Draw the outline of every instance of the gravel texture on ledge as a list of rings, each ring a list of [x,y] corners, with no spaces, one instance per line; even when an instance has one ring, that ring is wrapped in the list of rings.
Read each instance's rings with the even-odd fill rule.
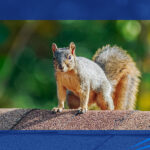
[[[30,109],[22,109],[12,108],[14,109],[6,108],[2,108],[4,109],[0,109],[0,130],[7,130],[11,129],[25,116],[32,110]]]
[[[4,113],[1,113],[1,109],[0,112],[0,124],[1,130],[5,129],[26,130],[150,130],[150,112],[146,111],[100,111],[102,110],[96,111],[88,111],[87,113],[75,116],[77,110],[64,110],[62,113],[52,114],[50,110],[31,110],[27,109],[27,110],[18,109],[15,113],[14,111],[9,111],[9,115]],[[12,120],[12,124],[10,120]]]

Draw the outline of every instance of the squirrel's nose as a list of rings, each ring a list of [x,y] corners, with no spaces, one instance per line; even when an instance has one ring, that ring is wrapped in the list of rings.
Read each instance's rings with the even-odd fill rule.
[[[59,68],[60,69],[62,70],[64,68],[60,63]]]

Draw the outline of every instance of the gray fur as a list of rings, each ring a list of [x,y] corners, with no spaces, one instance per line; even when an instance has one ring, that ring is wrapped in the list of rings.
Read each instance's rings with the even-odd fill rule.
[[[75,69],[76,69],[79,76],[81,80],[81,82],[83,85],[84,88],[84,84],[86,86],[85,84],[90,84],[90,88],[95,91],[98,92],[100,92],[103,84],[108,84],[108,87],[111,88],[108,80],[107,79],[107,78],[104,73],[104,72],[97,64],[90,60],[83,57],[76,57],[76,62]],[[92,68],[94,69],[91,69]]]

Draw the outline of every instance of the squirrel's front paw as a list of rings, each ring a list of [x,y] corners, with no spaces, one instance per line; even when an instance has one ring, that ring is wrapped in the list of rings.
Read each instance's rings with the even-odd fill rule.
[[[76,115],[81,114],[82,114],[86,113],[88,109],[86,108],[82,108],[78,109],[78,110],[76,114]]]
[[[55,107],[52,109],[52,113],[62,112],[63,108]]]

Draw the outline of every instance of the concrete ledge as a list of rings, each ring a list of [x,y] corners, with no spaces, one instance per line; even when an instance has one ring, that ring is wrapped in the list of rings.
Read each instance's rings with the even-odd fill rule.
[[[0,129],[2,130],[6,129],[27,130],[150,130],[150,112],[146,111],[89,111],[85,114],[80,114],[82,115],[75,116],[76,110],[65,110],[61,113],[56,114],[52,114],[51,111],[47,110],[34,110],[26,109],[28,110],[22,109],[8,109],[4,111],[4,109],[0,109]]]

